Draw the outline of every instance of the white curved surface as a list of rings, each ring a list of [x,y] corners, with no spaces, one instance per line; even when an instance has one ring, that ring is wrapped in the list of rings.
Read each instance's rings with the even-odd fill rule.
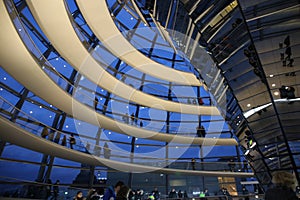
[[[0,1],[0,22],[1,26],[0,37],[0,64],[4,69],[6,71],[25,87],[35,94],[61,110],[75,118],[106,129],[140,138],[144,138],[161,141],[179,143],[204,145],[208,146],[217,145],[237,145],[236,139],[224,139],[202,138],[197,138],[158,133],[153,131],[142,129],[122,123],[116,121],[110,118],[95,112],[94,110],[86,106],[74,99],[47,76],[44,71],[43,71],[27,49],[17,32],[2,1]]]
[[[187,114],[206,115],[220,115],[220,114],[217,108],[210,106],[202,106],[178,103],[161,99],[142,92],[120,81],[104,70],[96,61],[84,47],[82,43],[77,36],[71,23],[63,0],[26,0],[27,3],[34,17],[47,37],[55,48],[60,54],[63,57],[78,71],[96,84],[110,92],[125,99],[132,101],[144,106],[172,112],[178,112]],[[158,74],[164,74],[164,76],[170,76],[163,71]],[[104,30],[107,29],[105,24],[102,24]],[[153,67],[150,71],[155,71]],[[87,4],[90,1],[86,1]]]
[[[203,84],[198,80],[194,74],[177,70],[167,67],[152,60],[144,55],[140,52],[127,41],[118,29],[115,24],[107,7],[106,0],[76,0],[79,8],[87,23],[92,30],[100,41],[104,45],[116,56],[125,62],[129,65],[140,71],[163,80],[186,85],[190,85],[199,86]]]
[[[121,170],[124,172],[131,172],[136,173],[147,172],[151,172],[173,174],[178,174],[185,175],[183,174],[196,175],[207,176],[230,177],[251,177],[255,175],[253,173],[237,172],[210,171],[184,170],[180,169],[162,168],[148,166],[115,161],[107,159],[94,156],[90,154],[84,153],[78,151],[72,150],[50,141],[39,137],[22,129],[6,119],[0,116],[0,126],[1,134],[0,136],[1,140],[9,142],[28,149],[64,159],[95,166],[101,165],[100,166],[104,165]]]

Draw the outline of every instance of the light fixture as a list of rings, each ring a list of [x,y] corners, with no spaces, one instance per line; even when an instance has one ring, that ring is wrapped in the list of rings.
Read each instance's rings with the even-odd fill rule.
[[[245,156],[249,154],[250,152],[250,148],[249,150],[248,148],[244,154]]]
[[[252,148],[256,146],[256,142],[253,142],[251,146],[249,147]]]
[[[250,107],[251,105],[252,104],[247,104],[247,107]]]
[[[28,112],[31,114],[34,112],[32,111]]]
[[[279,94],[279,92],[277,91],[273,93],[275,94],[273,95],[278,96]]]
[[[275,87],[277,85],[273,83],[272,86],[273,87]]]
[[[269,75],[271,78],[275,76],[271,74],[272,75]]]
[[[69,128],[69,126],[67,125],[64,127]]]

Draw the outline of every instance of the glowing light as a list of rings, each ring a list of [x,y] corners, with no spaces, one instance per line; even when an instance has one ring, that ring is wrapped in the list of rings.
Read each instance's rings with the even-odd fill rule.
[[[276,91],[275,93],[274,91],[274,95],[277,96],[279,95],[279,92]]]
[[[247,107],[250,107],[251,105],[252,104],[247,104]]]

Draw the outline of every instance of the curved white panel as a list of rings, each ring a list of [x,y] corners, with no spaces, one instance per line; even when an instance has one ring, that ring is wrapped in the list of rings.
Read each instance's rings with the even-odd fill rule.
[[[147,57],[140,52],[128,42],[120,32],[116,26],[111,16],[107,7],[106,0],[76,0],[80,10],[89,26],[103,44],[116,56],[125,62],[129,65],[135,68],[140,71],[163,80],[186,85],[190,85],[199,86],[203,84],[198,80],[194,74],[172,69],[156,62]]]
[[[202,138],[197,138],[164,134],[142,129],[122,123],[116,121],[110,118],[95,112],[95,111],[79,102],[59,87],[56,83],[51,80],[41,68],[28,50],[19,36],[5,8],[3,1],[0,1],[0,22],[1,26],[0,37],[0,65],[19,82],[35,94],[66,113],[78,119],[100,127],[139,138],[144,138],[161,141],[179,143],[205,145],[209,146],[214,145],[237,145],[236,139],[224,139]]]
[[[45,34],[59,53],[63,57],[77,70],[93,82],[110,92],[125,99],[132,101],[144,106],[172,112],[178,112],[187,114],[206,115],[220,115],[220,114],[217,108],[210,106],[202,106],[178,103],[161,99],[147,94],[135,89],[129,85],[125,84],[114,77],[104,70],[89,53],[85,48],[74,31],[64,4],[64,1],[60,0],[28,0],[27,3],[33,15]],[[106,29],[106,25],[102,23],[103,29]],[[164,72],[158,72],[166,76],[170,76],[164,74]],[[154,68],[150,71],[155,71]]]

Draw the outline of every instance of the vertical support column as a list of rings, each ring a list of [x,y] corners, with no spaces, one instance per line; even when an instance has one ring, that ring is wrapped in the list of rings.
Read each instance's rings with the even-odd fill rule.
[[[52,156],[49,157],[48,155],[44,154],[42,159],[40,168],[38,173],[37,180],[38,182],[42,182],[45,181],[50,178],[52,167],[54,161],[54,157]],[[63,125],[66,118],[66,114],[64,113],[60,114],[56,114],[54,120],[52,124],[52,127],[59,129],[57,130],[62,130]],[[58,133],[55,135],[54,142],[58,143],[60,138],[60,133]],[[48,167],[46,172],[46,166]]]
[[[167,110],[166,127],[166,134],[169,134],[170,132],[170,112],[168,111]],[[172,84],[173,83],[169,82],[168,95],[168,100],[171,101],[173,100],[172,95]],[[166,179],[165,188],[166,186],[165,190],[166,194],[168,194],[169,186],[169,176],[170,175],[166,174]],[[167,169],[169,164],[168,160],[169,156],[168,151],[169,153],[168,144],[166,141],[166,167]],[[172,63],[171,67],[174,68],[175,64],[176,54],[174,51],[172,59]]]
[[[204,171],[205,170],[204,165],[203,150],[204,149],[200,148],[200,156],[201,166],[201,170]],[[202,189],[204,192],[205,188],[205,177],[203,176],[201,176],[202,182]]]
[[[199,146],[200,150],[200,160],[201,170],[205,170],[204,161],[203,154],[203,150],[201,145]],[[205,186],[205,177],[203,176],[201,176],[202,186],[202,190],[204,191],[206,187]],[[201,116],[200,114],[198,117],[198,127],[201,127],[202,123]],[[201,96],[200,91],[200,87],[197,87],[197,98],[199,99]],[[197,100],[196,102],[198,102]]]
[[[37,180],[41,182],[44,181],[44,182],[48,180],[50,178],[53,165],[55,157],[44,154],[42,160],[41,166],[39,171]],[[66,119],[66,115],[65,113],[55,114],[55,118],[52,124],[52,127],[55,128],[60,131],[61,130],[63,129],[63,126]],[[54,137],[54,142],[59,143],[61,135],[60,132],[58,132],[57,131],[56,136],[53,132],[49,135],[52,136],[47,139],[52,140]],[[73,70],[70,76],[69,81],[69,82],[74,83],[75,77],[76,79],[77,71],[75,70]],[[73,90],[73,86],[70,84],[68,84],[65,89],[69,94],[72,94]],[[45,55],[46,53],[48,57],[52,51],[46,51],[44,54]],[[61,120],[58,119],[61,117]],[[47,169],[46,171],[46,167],[47,165]],[[49,50],[51,48],[47,49]]]
[[[133,157],[135,144],[136,138],[134,137],[132,137],[131,144],[131,150],[130,161],[132,164],[133,160]],[[149,52],[148,57],[151,58],[153,52],[157,37],[157,35],[156,35],[153,40],[150,51]],[[143,74],[142,77],[141,82],[141,86],[139,88],[140,91],[143,91],[146,75],[147,74]],[[131,187],[132,187],[133,175],[130,171],[129,173],[128,182],[128,186]],[[139,116],[139,113],[140,107],[141,106],[137,105],[136,113],[135,114],[135,115],[136,120]],[[133,34],[132,33],[128,39],[129,41],[132,38]],[[140,19],[136,24],[137,27],[140,22]]]
[[[28,96],[29,90],[25,88],[24,89],[23,87],[21,96],[18,102],[16,103],[15,108],[13,111],[10,121],[15,122],[20,111],[25,101],[27,96]],[[0,140],[0,156],[1,156],[6,145],[6,141],[4,141]]]
[[[244,178],[235,177],[236,190],[237,192],[242,191],[242,185],[239,183],[242,181],[247,180]],[[237,160],[239,164],[238,163],[238,168],[241,172],[242,171],[242,167],[245,167],[241,165],[241,158],[239,148],[238,146],[235,146],[236,150],[237,158],[239,160]]]
[[[6,141],[4,141],[0,140],[0,158],[2,154],[6,144]]]
[[[95,166],[90,166],[90,171],[89,175],[90,175],[89,179],[89,183],[88,184],[89,188],[92,188],[94,183],[94,178]]]

